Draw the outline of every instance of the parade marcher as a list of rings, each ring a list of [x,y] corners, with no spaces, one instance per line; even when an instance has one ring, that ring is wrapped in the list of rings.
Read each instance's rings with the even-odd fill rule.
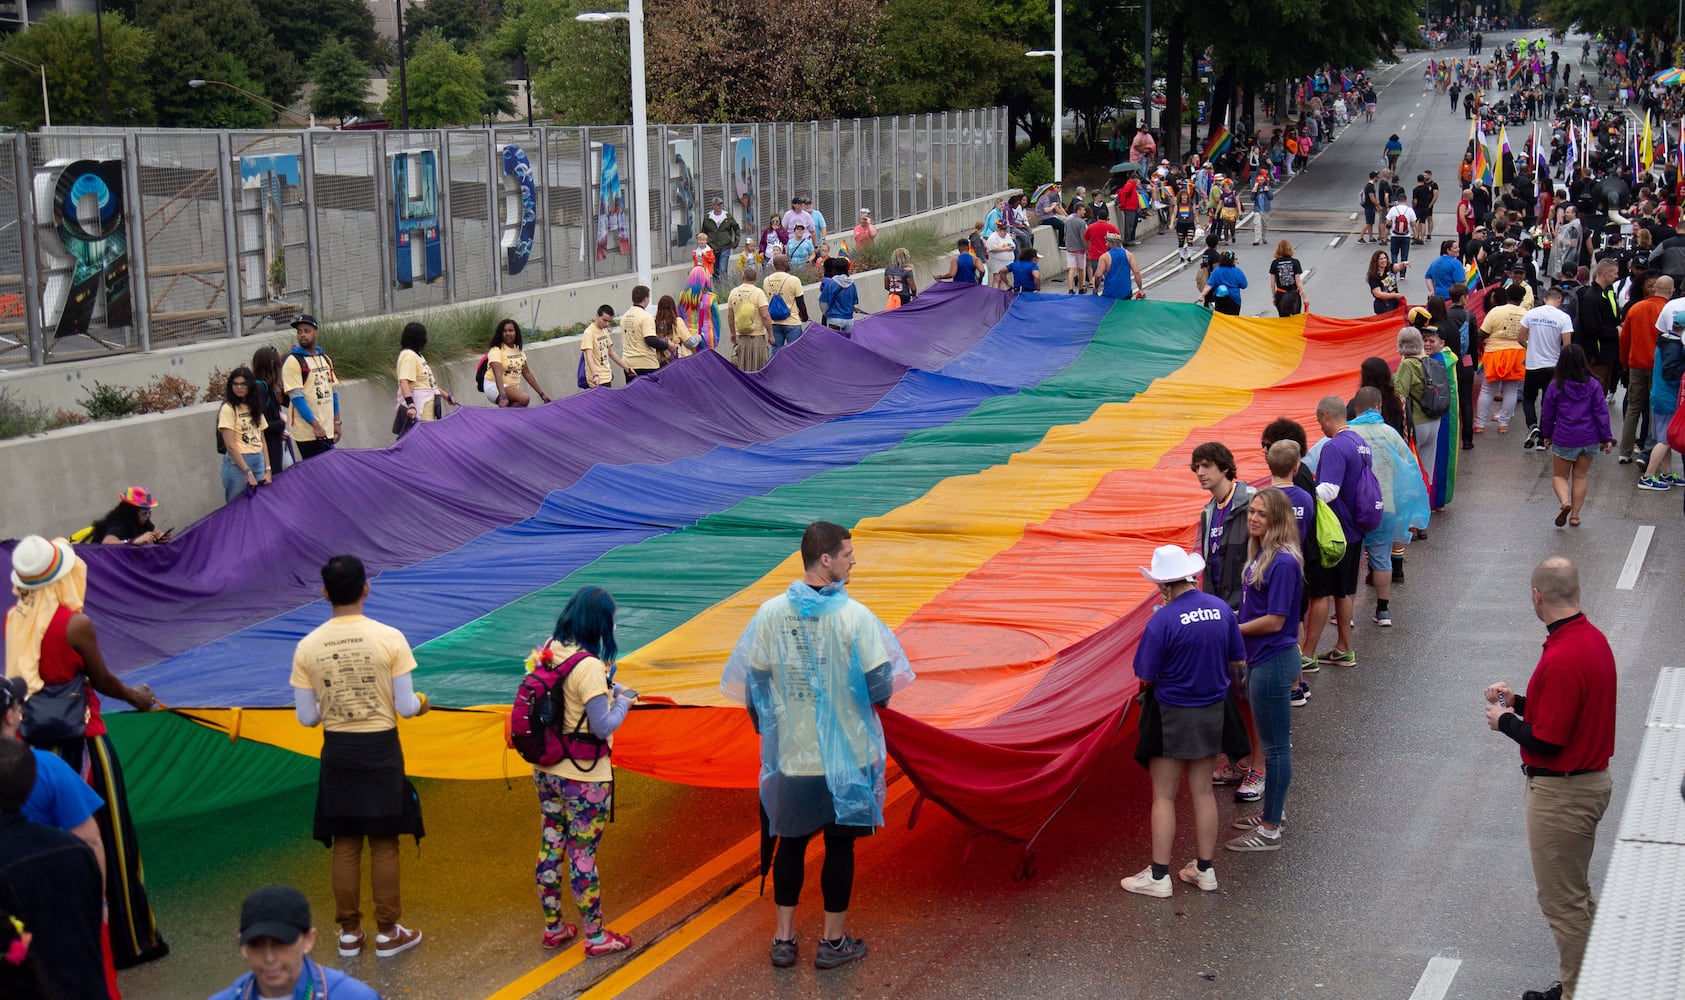
[[[406,324],[401,333],[400,340],[401,349],[396,362],[396,376],[399,403],[405,410],[404,432],[417,422],[430,422],[441,418],[443,404],[458,405],[450,393],[440,388],[432,370],[423,353],[427,344],[427,329],[422,323],[412,321]]]
[[[654,316],[648,309],[651,292],[647,286],[639,285],[632,289],[631,297],[632,305],[620,316],[621,356],[627,369],[626,376],[627,385],[640,376],[653,373],[661,367],[660,349],[655,345],[656,333]]]
[[[1239,315],[1242,303],[1241,292],[1249,286],[1244,272],[1238,267],[1234,254],[1230,251],[1223,251],[1218,257],[1201,292],[1201,301],[1209,305],[1215,312],[1230,315]]]
[[[481,388],[488,400],[498,406],[522,408],[530,404],[530,397],[522,386],[523,381],[546,403],[551,401],[539,385],[524,350],[524,338],[521,327],[515,320],[507,318],[499,322],[489,343],[486,355],[485,381]],[[628,375],[632,374],[631,366],[621,363]]]
[[[1138,272],[1133,252],[1127,249],[1123,236],[1114,233],[1107,236],[1108,250],[1097,262],[1094,277],[1097,294],[1113,299],[1145,298],[1144,289],[1137,287]]]
[[[363,615],[369,588],[363,563],[352,555],[333,556],[321,569],[322,593],[331,606],[332,616],[297,643],[290,680],[298,722],[307,727],[323,726],[324,734],[312,837],[332,848],[332,889],[335,897],[339,955],[348,957],[360,954],[365,943],[360,904],[363,843],[369,841],[370,879],[377,925],[376,956],[392,957],[419,944],[422,932],[400,925],[399,837],[406,834],[420,840],[424,833],[418,795],[406,776],[396,720],[424,714],[429,708],[426,696],[413,690],[415,659],[401,632]]]
[[[1372,620],[1380,627],[1391,627],[1393,623],[1390,607],[1391,587],[1396,582],[1402,582],[1403,547],[1411,541],[1411,529],[1426,529],[1430,516],[1428,495],[1419,467],[1404,437],[1384,419],[1382,389],[1375,386],[1360,386],[1349,407],[1355,413],[1347,426],[1367,444],[1371,469],[1380,495],[1383,511],[1378,525],[1362,534],[1361,545],[1377,601]],[[1306,461],[1321,471],[1321,451],[1324,445],[1319,442]]]
[[[1274,303],[1281,318],[1308,311],[1308,299],[1304,287],[1304,268],[1294,255],[1294,248],[1288,240],[1284,239],[1278,242],[1269,266]]]
[[[1541,435],[1553,454],[1553,487],[1560,506],[1555,519],[1556,526],[1581,524],[1581,512],[1588,489],[1587,479],[1594,456],[1600,450],[1607,454],[1614,446],[1603,385],[1594,378],[1580,345],[1571,344],[1563,349],[1551,381],[1543,395],[1540,416]]]
[[[1314,470],[1318,476],[1316,495],[1330,506],[1340,522],[1348,546],[1328,588],[1331,593],[1313,598],[1306,614],[1302,648],[1305,655],[1314,655],[1322,664],[1354,668],[1358,662],[1351,638],[1352,611],[1363,553],[1359,540],[1380,523],[1384,509],[1380,488],[1372,468],[1371,451],[1363,437],[1348,426],[1346,401],[1337,396],[1326,396],[1316,405],[1316,420],[1327,440],[1319,445],[1320,456]],[[1316,654],[1324,626],[1329,619],[1329,602],[1333,603],[1337,643],[1323,654]]]
[[[1608,639],[1580,610],[1581,590],[1577,566],[1564,556],[1551,556],[1532,570],[1531,597],[1534,613],[1547,629],[1543,652],[1522,696],[1500,681],[1484,689],[1488,726],[1519,743],[1525,781],[1523,798],[1529,847],[1540,909],[1554,937],[1559,957],[1559,983],[1538,995],[1571,1000],[1592,926],[1596,903],[1588,874],[1599,823],[1612,796],[1608,766],[1615,750],[1617,667]]]
[[[265,432],[267,423],[259,404],[256,378],[251,369],[243,366],[235,369],[226,379],[224,401],[218,413],[217,442],[223,454],[220,475],[225,494],[225,502],[231,502],[246,491],[272,482],[266,464]]]
[[[282,366],[282,387],[290,402],[290,433],[301,460],[323,453],[338,443],[342,434],[338,381],[331,361],[318,344],[318,327],[314,315],[302,314],[291,323],[298,341],[285,357]]]
[[[1491,401],[1493,408],[1489,413],[1484,392],[1475,404],[1474,432],[1481,432],[1488,417],[1497,422],[1499,434],[1506,434],[1526,375],[1526,349],[1521,341],[1522,321],[1526,313],[1522,307],[1528,289],[1521,282],[1495,288],[1502,296],[1502,304],[1488,311],[1479,328],[1483,339],[1482,366],[1485,387],[1492,390]]]
[[[1652,435],[1656,440],[1649,457],[1645,472],[1638,480],[1638,488],[1648,490],[1666,490],[1677,485],[1685,485],[1685,479],[1672,471],[1672,451],[1667,440],[1666,430],[1677,409],[1682,375],[1685,375],[1685,327],[1685,308],[1670,315],[1665,309],[1661,318],[1669,322],[1669,330],[1658,335],[1650,393]]]
[[[1151,814],[1151,862],[1148,868],[1120,882],[1125,891],[1163,898],[1172,896],[1169,868],[1176,827],[1176,797],[1185,775],[1194,817],[1197,856],[1179,871],[1179,880],[1210,892],[1218,888],[1213,862],[1219,822],[1211,778],[1226,736],[1238,722],[1238,712],[1227,692],[1245,668],[1246,650],[1234,610],[1216,596],[1200,591],[1196,579],[1206,564],[1198,555],[1167,544],[1154,550],[1150,567],[1140,567],[1141,574],[1157,586],[1161,605],[1148,621],[1135,652],[1133,668],[1143,687],[1140,737],[1135,757],[1148,768],[1153,787]]]
[[[615,606],[611,596],[598,587],[585,587],[574,593],[560,614],[550,639],[528,659],[529,672],[541,666],[566,674],[559,683],[561,711],[556,731],[567,735],[563,759],[551,766],[534,765],[533,776],[540,806],[543,830],[535,876],[545,927],[542,943],[548,950],[565,946],[577,936],[579,928],[562,920],[561,903],[564,880],[584,920],[585,954],[596,957],[630,949],[630,937],[604,928],[597,851],[612,811],[614,779],[611,736],[623,723],[638,694],[611,680],[618,649],[614,634]]]
[[[866,942],[848,933],[846,923],[853,885],[855,840],[882,825],[888,755],[875,708],[886,706],[892,694],[914,678],[896,637],[866,607],[848,597],[845,587],[856,561],[850,532],[837,524],[821,521],[809,524],[800,543],[804,574],[781,595],[762,604],[726,663],[719,687],[728,698],[746,705],[761,738],[760,800],[764,835],[779,838],[771,864],[777,913],[770,959],[774,967],[791,967],[797,959],[795,912],[804,879],[806,847],[814,834],[824,831],[825,855],[821,876],[825,913],[814,962],[819,969],[833,968],[866,957]]]
[[[1523,416],[1529,427],[1529,433],[1523,449],[1545,450],[1538,424],[1536,404],[1540,395],[1551,380],[1561,349],[1569,344],[1575,327],[1571,317],[1561,309],[1563,291],[1554,287],[1546,291],[1543,304],[1527,311],[1522,318],[1518,341],[1526,351],[1526,369],[1522,391]]]
[[[1247,511],[1248,548],[1238,615],[1247,659],[1247,692],[1267,769],[1262,808],[1258,815],[1237,821],[1251,830],[1225,844],[1228,850],[1239,852],[1277,851],[1282,844],[1286,794],[1292,778],[1290,694],[1301,673],[1298,640],[1304,581],[1301,535],[1288,495],[1272,486],[1252,494]]]
[[[309,957],[317,938],[306,896],[293,886],[276,884],[259,888],[248,895],[242,905],[239,932],[240,952],[251,970],[236,979],[230,987],[213,995],[209,1000],[326,1000],[379,1000],[379,993],[338,969],[326,967]]]
[[[1654,278],[1643,296],[1629,306],[1622,322],[1619,340],[1621,363],[1627,374],[1627,388],[1620,439],[1617,449],[1619,464],[1629,464],[1640,458],[1639,430],[1649,412],[1648,406],[1656,341],[1660,332],[1656,326],[1663,308],[1674,295],[1674,280],[1666,274]]]
[[[21,677],[29,688],[31,700],[40,699],[34,709],[27,707],[21,735],[30,745],[55,752],[106,801],[95,815],[104,849],[105,897],[109,906],[107,922],[115,967],[122,969],[164,957],[170,951],[157,929],[142,873],[141,857],[121,765],[101,714],[99,695],[122,701],[143,712],[158,704],[148,685],[128,686],[110,671],[98,642],[93,623],[84,610],[88,568],[67,542],[28,535],[13,549],[11,581],[17,602],[5,618],[6,677]],[[77,704],[74,681],[85,681],[85,703]]]

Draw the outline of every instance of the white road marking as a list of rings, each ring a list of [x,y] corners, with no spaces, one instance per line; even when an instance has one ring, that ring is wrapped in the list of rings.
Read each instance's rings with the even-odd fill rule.
[[[1332,248],[1338,246],[1343,237],[1337,236],[1329,241],[1328,247]]]
[[[1417,102],[1415,106],[1416,107],[1421,107],[1421,102]]]
[[[1450,958],[1440,954],[1429,960],[1428,964],[1409,1000],[1442,1000],[1447,994],[1461,962],[1461,958]]]
[[[1358,213],[1354,211],[1348,214],[1348,221],[1354,221],[1358,218]]]
[[[1653,539],[1655,528],[1650,525],[1642,525],[1638,529],[1615,586],[1615,590],[1633,590],[1649,548]]]
[[[1414,112],[1412,112],[1408,114],[1409,119],[1414,117]]]

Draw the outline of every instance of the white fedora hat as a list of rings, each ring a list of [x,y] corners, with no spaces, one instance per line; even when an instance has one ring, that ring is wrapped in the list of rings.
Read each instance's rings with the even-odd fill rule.
[[[51,585],[70,573],[77,559],[70,544],[62,540],[50,541],[38,534],[21,539],[12,553],[11,583],[18,589],[27,591],[40,589]]]
[[[1140,571],[1145,578],[1156,583],[1171,583],[1194,578],[1205,568],[1205,560],[1199,554],[1187,552],[1174,545],[1163,545],[1154,550],[1150,567],[1140,567]]]

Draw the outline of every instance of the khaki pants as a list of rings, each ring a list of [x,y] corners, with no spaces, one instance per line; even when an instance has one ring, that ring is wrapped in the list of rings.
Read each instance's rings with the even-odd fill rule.
[[[1619,445],[1617,451],[1618,455],[1627,455],[1638,443],[1638,433],[1642,419],[1649,411],[1649,400],[1653,370],[1633,368],[1628,370],[1628,384]]]
[[[1571,1000],[1597,906],[1589,881],[1589,866],[1594,849],[1598,824],[1611,798],[1611,778],[1606,770],[1568,777],[1527,777],[1523,802],[1530,850],[1540,909],[1556,941],[1564,1000]]]
[[[332,886],[336,907],[336,921],[344,932],[357,933],[361,929],[362,914],[360,910],[361,880],[362,836],[335,836],[332,850]],[[377,926],[381,932],[389,932],[400,918],[399,867],[399,850],[398,837],[371,837],[367,838],[369,845],[371,886]]]
[[[766,366],[770,358],[770,349],[764,334],[740,334],[737,337],[734,348],[734,360],[738,367],[745,372],[759,371]]]

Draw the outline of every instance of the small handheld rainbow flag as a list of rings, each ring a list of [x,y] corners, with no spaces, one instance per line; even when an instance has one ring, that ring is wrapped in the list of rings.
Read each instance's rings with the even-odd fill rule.
[[[1204,158],[1208,161],[1220,155],[1229,148],[1232,142],[1232,136],[1224,126],[1218,125],[1205,145],[1203,153]]]

